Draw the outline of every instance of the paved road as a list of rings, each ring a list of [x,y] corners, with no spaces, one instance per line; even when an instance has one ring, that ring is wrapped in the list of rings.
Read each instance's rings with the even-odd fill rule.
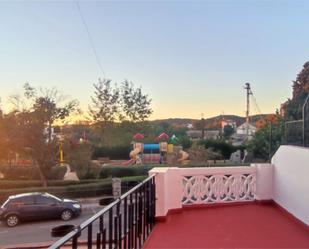
[[[82,214],[78,217],[66,222],[59,220],[40,221],[23,223],[19,224],[18,226],[13,228],[9,228],[4,224],[0,222],[0,247],[4,248],[9,245],[14,245],[24,243],[31,243],[51,241],[56,241],[58,238],[51,237],[50,232],[51,228],[59,225],[66,224],[71,224],[78,225],[90,217],[103,207],[97,206],[92,207],[87,209],[88,210],[83,210]],[[98,224],[94,224],[93,230],[96,231],[96,227],[98,227]]]

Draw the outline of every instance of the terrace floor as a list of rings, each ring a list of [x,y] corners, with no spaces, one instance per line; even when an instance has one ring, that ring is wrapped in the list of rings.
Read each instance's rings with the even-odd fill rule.
[[[175,213],[168,216],[166,221],[158,222],[144,246],[145,249],[160,248],[239,248],[309,248],[309,228],[275,205],[269,204],[262,204],[252,203],[252,204],[209,207],[184,209],[180,212]]]

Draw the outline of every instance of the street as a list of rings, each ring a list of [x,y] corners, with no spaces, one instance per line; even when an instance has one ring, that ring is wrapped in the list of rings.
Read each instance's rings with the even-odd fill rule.
[[[16,227],[12,228],[7,227],[6,224],[0,222],[0,248],[6,248],[6,246],[20,244],[25,243],[48,242],[52,241],[56,241],[60,238],[55,238],[51,237],[51,232],[50,232],[53,227],[65,224],[71,224],[78,225],[89,218],[101,209],[103,208],[98,205],[87,209],[83,210],[82,214],[78,217],[66,222],[61,220],[53,220],[37,221],[21,223]],[[98,223],[96,222],[93,230],[96,231],[97,229]]]

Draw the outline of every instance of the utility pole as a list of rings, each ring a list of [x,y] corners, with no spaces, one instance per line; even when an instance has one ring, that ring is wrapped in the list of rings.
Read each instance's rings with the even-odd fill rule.
[[[202,141],[204,139],[205,135],[205,124],[204,113],[201,113],[201,119],[202,133]]]
[[[250,88],[250,83],[245,83],[245,87],[243,88],[246,90],[246,94],[247,100],[246,98],[247,103],[246,112],[246,126],[247,126],[246,128],[247,136],[248,138],[249,128],[249,119],[250,103],[250,95],[252,95],[251,86]]]

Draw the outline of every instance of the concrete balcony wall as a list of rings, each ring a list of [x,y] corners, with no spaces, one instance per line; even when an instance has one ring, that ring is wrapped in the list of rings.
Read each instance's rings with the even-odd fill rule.
[[[251,164],[251,166],[256,168],[256,199],[260,201],[265,201],[274,199],[273,198],[273,166],[274,165],[265,163],[266,164]]]
[[[155,174],[157,199],[156,206],[156,217],[163,217],[167,215],[168,211],[177,209],[181,209],[185,205],[205,204],[209,205],[217,203],[238,202],[242,202],[258,200],[268,200],[272,199],[272,191],[273,167],[269,164],[253,164],[249,167],[226,167],[194,168],[178,168],[174,167],[166,168],[153,168],[149,173],[150,175]]]
[[[274,165],[273,180],[273,200],[296,217],[308,225],[309,225],[309,148],[306,148],[294,146],[289,146],[281,146],[272,158],[272,164]]]

